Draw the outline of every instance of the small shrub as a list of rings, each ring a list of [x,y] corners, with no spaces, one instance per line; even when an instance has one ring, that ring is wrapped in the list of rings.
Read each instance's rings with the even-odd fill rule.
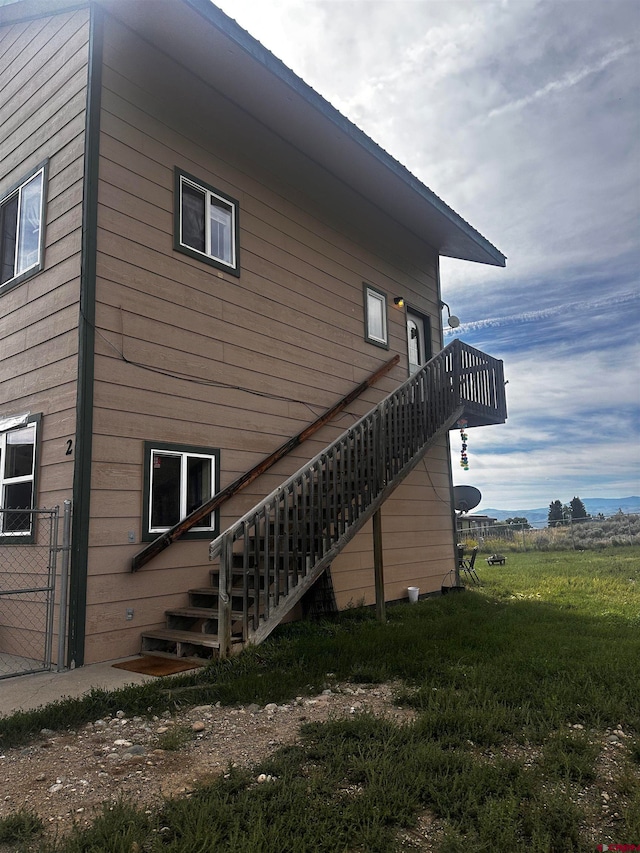
[[[0,818],[0,843],[22,843],[42,834],[44,830],[44,826],[41,820],[35,813],[25,810],[20,810],[14,814],[4,818]]]
[[[160,734],[158,738],[158,748],[168,751],[177,751],[181,749],[192,740],[194,735],[193,730],[189,727],[176,725],[170,727],[167,731]]]
[[[597,749],[585,734],[558,732],[550,737],[544,747],[542,764],[545,771],[551,776],[568,779],[572,781],[583,782],[591,781],[596,778],[595,767],[595,762],[597,755]]]

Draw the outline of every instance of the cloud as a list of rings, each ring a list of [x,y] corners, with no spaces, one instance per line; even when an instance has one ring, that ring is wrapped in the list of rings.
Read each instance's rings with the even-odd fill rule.
[[[452,458],[455,479],[482,488],[484,505],[515,509],[583,496],[621,497],[639,492],[637,449],[640,445],[640,351],[638,342],[640,246],[640,76],[640,4],[635,0],[560,2],[556,0],[419,0],[276,0],[219,0],[229,13],[507,255],[506,270],[444,258],[441,262],[442,296],[464,323],[454,334],[505,362],[509,416],[505,425],[470,430],[470,472],[459,469],[459,441],[452,432]]]
[[[560,79],[551,81],[535,91],[529,94],[491,110],[486,116],[482,117],[482,121],[487,122],[506,113],[524,109],[539,100],[573,87],[579,84],[586,78],[603,70],[611,63],[630,53],[633,49],[633,45],[628,42],[618,46],[609,52],[598,61],[590,65],[568,71]]]
[[[463,323],[455,330],[444,329],[447,336],[456,336],[487,329],[496,329],[507,326],[528,324],[565,315],[578,318],[577,322],[584,323],[585,313],[600,311],[607,309],[614,309],[617,314],[624,312],[625,306],[632,306],[636,303],[640,303],[640,291],[636,289],[588,301],[577,300],[540,309],[534,309],[507,316],[485,318],[480,320]]]

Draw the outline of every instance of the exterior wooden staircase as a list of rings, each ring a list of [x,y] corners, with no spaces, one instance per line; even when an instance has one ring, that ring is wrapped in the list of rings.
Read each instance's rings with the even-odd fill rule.
[[[143,633],[142,653],[200,659],[225,657],[264,640],[312,586],[337,555],[373,515],[422,458],[434,441],[464,418],[469,427],[500,423],[507,419],[502,362],[455,340],[290,478],[210,543],[210,586],[188,591],[188,606],[166,611],[166,628]]]

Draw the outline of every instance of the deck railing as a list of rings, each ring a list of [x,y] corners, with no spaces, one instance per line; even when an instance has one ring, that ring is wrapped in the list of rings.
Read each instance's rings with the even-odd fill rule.
[[[433,441],[464,417],[468,426],[505,422],[506,412],[502,363],[456,339],[403,384],[210,544],[210,559],[220,559],[218,632],[222,657],[230,652],[233,634],[241,643],[263,640],[420,460]]]

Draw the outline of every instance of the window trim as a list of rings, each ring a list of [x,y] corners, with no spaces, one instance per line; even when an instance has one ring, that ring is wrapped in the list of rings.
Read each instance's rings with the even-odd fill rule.
[[[384,349],[389,350],[389,332],[388,309],[388,301],[387,294],[383,291],[363,281],[364,318],[365,330],[365,341],[369,343]],[[383,306],[383,337],[380,338],[372,334],[370,329],[369,296],[380,299],[379,300]]]
[[[35,438],[32,483],[32,498],[30,510],[37,508],[38,479],[40,464],[41,436],[41,430],[42,414],[29,415],[26,422],[0,433],[0,442],[4,441],[4,437],[8,434],[33,424],[35,425]],[[30,532],[26,533],[17,532],[8,534],[0,529],[0,544],[4,545],[17,544],[15,545],[35,544],[36,538],[36,529],[34,524],[32,523]],[[2,495],[4,483],[4,472],[0,468],[0,508],[2,504]],[[4,465],[4,457],[0,453],[0,464]]]
[[[27,176],[10,186],[0,197],[0,207],[4,204],[14,195],[22,190],[33,178],[42,172],[42,189],[40,209],[40,227],[38,253],[38,261],[20,273],[0,285],[0,295],[4,294],[27,279],[41,271],[44,267],[46,216],[49,159],[47,159],[35,167]],[[20,234],[16,233],[16,245]]]
[[[152,471],[151,464],[154,451],[185,456],[191,455],[205,457],[212,460],[213,468],[213,493],[217,494],[220,490],[220,450],[205,447],[163,442],[144,441],[144,461],[142,507],[142,520],[141,541],[153,541],[170,529],[170,527],[151,530],[151,489]],[[193,528],[182,535],[181,539],[213,539],[219,534],[219,511],[215,510],[212,515],[212,527],[202,528]]]
[[[191,257],[237,277],[240,276],[239,241],[239,202],[234,198],[196,177],[175,166],[174,195],[174,250],[178,251]],[[220,200],[224,205],[228,205],[231,209],[232,214],[231,219],[231,246],[233,257],[231,264],[207,252],[202,252],[189,246],[182,242],[182,191],[183,181],[203,192]]]

